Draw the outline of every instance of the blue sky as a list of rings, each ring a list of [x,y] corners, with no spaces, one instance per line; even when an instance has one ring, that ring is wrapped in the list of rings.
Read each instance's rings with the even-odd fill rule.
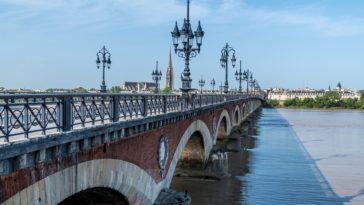
[[[51,0],[0,0],[0,86],[11,88],[39,88],[60,87],[71,88],[81,86],[88,88],[99,88],[101,81],[101,70],[97,70],[95,63],[97,51],[104,45],[112,52],[112,67],[106,74],[108,86],[119,85],[126,81],[151,81],[151,73],[157,59],[164,76],[167,64],[169,47],[172,46],[170,33],[176,20],[181,24],[186,12],[186,0]],[[237,0],[191,0],[191,14],[193,31],[200,19],[205,33],[201,53],[191,61],[193,85],[197,88],[197,81],[203,76],[207,82],[214,78],[219,83],[224,80],[224,70],[219,66],[220,51],[227,41],[237,52],[237,58],[243,60],[243,69],[251,69],[262,87],[276,87],[296,88],[303,87],[326,88],[330,85],[334,87],[339,80],[344,87],[363,89],[364,63],[364,1],[358,0]],[[173,54],[173,63],[175,70],[175,87],[181,87],[180,77],[184,64],[182,59]],[[229,74],[231,87],[237,87],[237,83],[232,76],[236,69],[230,69]]]

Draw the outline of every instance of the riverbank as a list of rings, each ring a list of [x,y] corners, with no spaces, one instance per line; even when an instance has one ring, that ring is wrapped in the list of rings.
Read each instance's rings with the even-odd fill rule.
[[[336,107],[331,107],[327,108],[323,107],[311,107],[293,106],[286,107],[282,106],[274,106],[276,107],[268,106],[264,106],[264,108],[271,109],[282,109],[295,110],[299,109],[306,110],[319,110],[332,111],[347,110],[351,110],[364,111],[364,108],[354,108]]]
[[[341,94],[335,91],[325,93],[323,96],[312,98],[300,98],[296,97],[291,99],[282,100],[278,100],[268,99],[265,105],[269,108],[290,108],[309,109],[313,108],[318,109],[364,109],[364,94],[361,95],[360,99],[354,98],[342,98]]]

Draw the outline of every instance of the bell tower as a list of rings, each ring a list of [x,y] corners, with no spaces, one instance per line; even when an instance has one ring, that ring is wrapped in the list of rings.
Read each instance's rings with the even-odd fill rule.
[[[174,88],[173,71],[172,61],[171,52],[171,48],[169,51],[169,59],[166,75],[166,84],[165,88],[169,88],[173,90]]]

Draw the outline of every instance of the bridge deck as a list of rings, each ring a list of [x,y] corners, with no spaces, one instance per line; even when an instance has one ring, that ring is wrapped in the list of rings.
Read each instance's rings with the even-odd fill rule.
[[[169,94],[160,95],[150,94],[50,94],[26,94],[16,95],[12,94],[4,95],[0,95],[0,145],[36,137],[62,132],[80,129],[88,127],[122,121],[126,121],[143,118],[150,116],[161,115],[173,112],[177,112],[181,111],[183,106],[183,102],[187,102],[188,106],[183,109],[194,109],[205,106],[222,103],[227,101],[255,97],[260,97],[257,95],[240,94],[234,94],[225,95],[215,94],[206,94],[192,95],[183,101],[181,95]]]

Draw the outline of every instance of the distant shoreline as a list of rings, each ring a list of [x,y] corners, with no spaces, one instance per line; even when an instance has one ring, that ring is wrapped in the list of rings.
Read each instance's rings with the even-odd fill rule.
[[[343,110],[355,110],[364,111],[364,109],[362,108],[349,108],[339,107],[323,108],[318,108],[314,107],[310,108],[306,107],[281,107],[283,106],[279,107],[272,107],[266,106],[263,108],[274,109],[293,109],[291,110],[295,109],[310,110],[324,110],[328,111],[332,110],[330,111]]]
[[[337,92],[328,92],[322,96],[314,98],[307,98],[301,99],[297,97],[291,99],[283,100],[276,100],[268,99],[266,102],[265,107],[272,108],[283,108],[304,109],[312,109],[335,110],[341,109],[350,110],[364,110],[364,93],[362,93],[359,99],[357,98],[351,99],[353,98],[341,98],[341,95]]]

